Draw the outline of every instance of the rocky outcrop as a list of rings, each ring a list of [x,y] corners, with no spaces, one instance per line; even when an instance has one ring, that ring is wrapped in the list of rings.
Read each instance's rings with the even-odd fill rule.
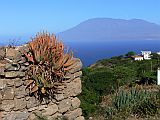
[[[82,64],[80,60],[76,63],[76,67],[70,70],[68,74],[65,76],[65,80],[63,81],[64,89],[55,94],[54,93],[54,98],[40,102],[38,99],[33,96],[29,95],[29,91],[26,88],[27,71],[29,68],[30,63],[28,62],[22,52],[28,52],[29,48],[28,50],[27,44],[22,46],[16,47],[14,48],[10,47],[4,47],[0,48],[0,120],[36,120],[36,116],[43,116],[47,118],[49,120],[53,120],[58,117],[61,118],[65,118],[69,120],[84,120],[84,117],[82,115],[82,111],[80,107],[79,109],[80,103],[80,101],[76,96],[81,93],[81,81],[80,77],[82,73],[80,70],[81,70]]]

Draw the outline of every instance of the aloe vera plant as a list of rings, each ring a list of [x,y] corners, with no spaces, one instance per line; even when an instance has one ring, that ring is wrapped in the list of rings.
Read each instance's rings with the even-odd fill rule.
[[[30,68],[28,72],[29,78],[28,83],[26,88],[29,88],[31,94],[35,94],[40,93],[45,95],[46,94],[50,94],[50,95],[58,89],[58,87],[62,85],[62,81],[64,80],[64,77],[67,72],[75,67],[76,67],[76,65],[77,59],[74,59],[73,56],[73,52],[65,52],[63,43],[58,41],[58,40],[53,33],[52,35],[42,32],[44,33],[38,33],[35,38],[34,37],[30,43],[29,41],[29,48],[30,52],[28,53],[24,53],[24,54],[30,63],[31,63]]]
[[[127,117],[127,115],[134,115],[142,117],[145,116],[149,115],[153,115],[157,113],[159,104],[160,103],[156,102],[158,98],[157,93],[155,95],[153,92],[149,92],[145,90],[138,90],[133,88],[129,91],[120,91],[115,95],[114,96],[112,100],[112,106],[108,107],[106,111],[106,118],[109,119],[111,119],[112,115],[113,117],[117,115],[122,114],[125,116],[123,117]]]

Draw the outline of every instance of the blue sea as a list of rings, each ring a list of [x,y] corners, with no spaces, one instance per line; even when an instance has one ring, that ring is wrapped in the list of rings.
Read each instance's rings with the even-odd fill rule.
[[[133,51],[138,54],[140,54],[142,50],[149,50],[153,52],[157,52],[160,51],[160,40],[138,40],[134,41],[128,40],[129,41],[117,40],[118,41],[113,40],[115,41],[97,42],[64,42],[65,46],[66,46],[72,50],[75,54],[75,57],[77,57],[81,59],[83,64],[83,67],[89,66],[89,65],[94,63],[98,60],[113,57],[111,56],[116,56],[125,54],[129,51]],[[0,45],[7,45],[4,43],[0,43]]]
[[[119,40],[115,41],[99,42],[71,42],[66,44],[71,47],[75,53],[75,55],[81,59],[84,67],[88,66],[91,64],[92,64],[101,59],[109,58],[113,56],[116,56],[123,55],[130,51],[134,51],[135,53],[139,54],[142,52],[140,51],[149,50],[153,52],[157,52],[160,51],[160,40],[152,41],[154,40],[144,40],[128,41]]]

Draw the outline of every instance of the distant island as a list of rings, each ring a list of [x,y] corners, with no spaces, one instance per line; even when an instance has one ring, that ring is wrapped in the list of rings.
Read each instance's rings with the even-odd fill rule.
[[[85,21],[74,27],[62,32],[58,33],[59,36],[65,41],[99,41],[118,40],[160,40],[160,25],[143,20],[139,19],[135,19],[127,20],[121,19],[103,18],[93,18],[95,19],[90,19]]]

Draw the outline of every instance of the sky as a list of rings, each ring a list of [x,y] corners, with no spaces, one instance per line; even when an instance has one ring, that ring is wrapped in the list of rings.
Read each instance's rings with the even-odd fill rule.
[[[95,18],[110,18],[131,19],[135,18],[142,19],[159,24],[160,24],[160,0],[0,0],[0,39],[1,42],[3,38],[8,37],[12,38],[14,36],[18,36],[20,37],[33,35],[37,32],[45,30],[46,31],[56,33],[66,30],[73,27],[78,24],[88,19]]]

